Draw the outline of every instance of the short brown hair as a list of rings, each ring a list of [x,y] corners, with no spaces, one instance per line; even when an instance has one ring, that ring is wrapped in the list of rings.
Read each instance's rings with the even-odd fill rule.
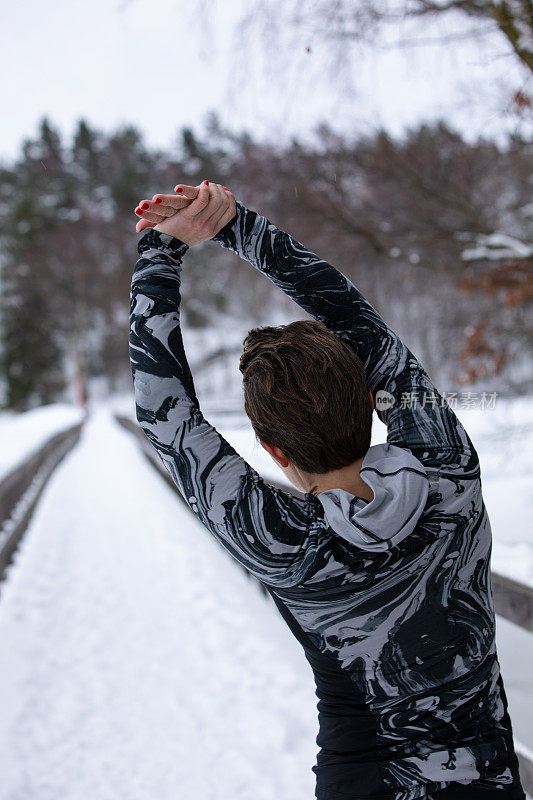
[[[318,320],[299,320],[286,325],[257,327],[249,331],[243,342],[244,348],[239,365],[243,377],[245,410],[259,439],[280,448],[291,462],[304,471],[314,474],[321,474],[350,464],[366,454],[370,446],[372,414],[364,366],[354,350]]]

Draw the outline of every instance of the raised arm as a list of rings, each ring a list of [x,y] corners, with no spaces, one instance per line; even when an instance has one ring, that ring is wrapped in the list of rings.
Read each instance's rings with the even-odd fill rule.
[[[310,315],[319,320],[352,347],[361,359],[366,369],[368,384],[374,395],[378,415],[387,425],[389,442],[415,450],[418,457],[429,451],[425,461],[437,459],[438,463],[456,461],[458,454],[476,455],[469,437],[453,411],[437,390],[417,359],[346,276],[263,216],[236,201],[236,214],[213,238],[261,271]]]
[[[299,499],[268,484],[202,416],[184,349],[180,325],[180,284],[181,262],[189,246],[170,235],[151,229],[138,242],[139,257],[132,276],[130,314],[130,355],[138,421],[185,499],[204,525],[232,556],[266,584],[281,587],[295,585],[303,579],[315,558],[317,549],[317,533],[310,528],[312,512],[310,499]]]

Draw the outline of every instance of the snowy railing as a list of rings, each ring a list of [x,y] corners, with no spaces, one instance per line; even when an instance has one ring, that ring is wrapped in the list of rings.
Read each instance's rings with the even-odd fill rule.
[[[533,587],[520,583],[515,580],[491,571],[491,580],[496,613],[529,631],[533,632]]]
[[[0,481],[0,581],[4,577],[6,568],[10,562],[30,519],[37,502],[49,478],[58,464],[77,442],[83,423],[79,423],[54,435],[40,448]]]

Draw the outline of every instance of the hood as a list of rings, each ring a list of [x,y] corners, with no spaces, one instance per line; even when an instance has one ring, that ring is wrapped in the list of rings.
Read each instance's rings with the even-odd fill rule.
[[[362,549],[372,551],[386,551],[413,531],[425,507],[429,489],[429,482],[424,465],[408,450],[386,443],[371,446],[363,460],[360,472],[362,478],[374,491],[374,499],[368,502],[343,489],[330,489],[315,495],[323,506],[327,523],[340,537]]]

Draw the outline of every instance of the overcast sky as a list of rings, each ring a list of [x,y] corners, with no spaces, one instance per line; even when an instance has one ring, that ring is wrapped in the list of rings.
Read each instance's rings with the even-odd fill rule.
[[[320,120],[327,120],[334,129],[347,133],[368,132],[382,125],[397,135],[407,126],[442,115],[471,138],[483,132],[494,137],[526,125],[509,112],[510,92],[523,86],[524,76],[498,36],[485,38],[483,44],[464,43],[406,49],[395,48],[370,51],[353,48],[352,68],[334,80],[324,62],[340,44],[330,41],[323,47],[313,41],[310,55],[304,51],[311,38],[304,33],[288,53],[284,37],[268,52],[251,39],[245,44],[234,39],[234,26],[243,6],[241,0],[226,0],[223,11],[212,14],[207,32],[190,17],[200,4],[195,0],[94,0],[90,3],[73,0],[25,0],[21,4],[0,0],[2,25],[0,35],[3,68],[2,89],[3,122],[0,131],[0,157],[11,158],[17,153],[23,137],[35,135],[38,120],[45,114],[69,137],[79,117],[109,132],[123,123],[135,123],[143,132],[149,145],[171,147],[179,128],[186,123],[201,132],[207,110],[217,109],[224,124],[236,131],[247,129],[257,137],[284,140],[293,135],[305,139]],[[458,22],[446,21],[446,32],[456,32]],[[243,52],[248,56],[243,70]]]

